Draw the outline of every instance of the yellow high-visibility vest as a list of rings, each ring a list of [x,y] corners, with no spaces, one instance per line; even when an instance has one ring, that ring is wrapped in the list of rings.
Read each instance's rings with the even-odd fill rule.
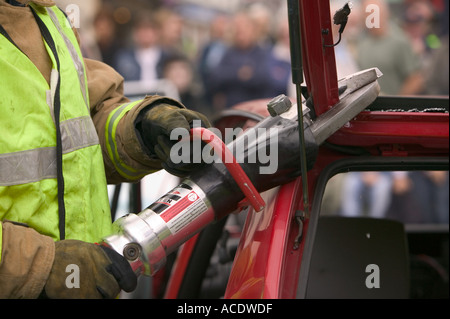
[[[7,35],[0,34],[0,232],[0,249],[1,247],[1,220],[9,220],[27,224],[42,234],[50,236],[55,240],[66,239],[77,239],[93,243],[112,232],[112,225],[102,153],[97,133],[90,115],[87,81],[84,64],[79,46],[70,24],[62,11],[56,7],[44,7],[30,4],[43,35],[46,48],[53,64],[50,86],[33,63],[12,41]],[[58,165],[58,154],[61,154],[62,162]],[[63,191],[58,193],[58,184]],[[65,211],[61,215],[61,206]],[[57,128],[60,133],[58,139]]]

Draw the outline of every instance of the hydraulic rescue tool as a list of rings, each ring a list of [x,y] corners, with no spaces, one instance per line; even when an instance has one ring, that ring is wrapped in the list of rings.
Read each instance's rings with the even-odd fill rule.
[[[300,148],[306,149],[307,170],[313,168],[319,145],[371,104],[376,99],[380,90],[377,80],[381,75],[378,69],[372,68],[347,77],[339,81],[340,101],[326,112],[316,118],[312,119],[308,108],[302,103],[302,126],[298,122],[297,106],[284,96],[277,97],[268,105],[270,115],[226,145],[216,136],[207,130],[199,128],[191,130],[192,136],[212,145],[215,154],[218,158],[198,171],[194,172],[177,186],[138,214],[128,214],[115,221],[118,231],[104,238],[102,244],[108,246],[124,256],[130,263],[137,275],[153,275],[164,266],[167,256],[190,238],[209,224],[226,216],[244,205],[250,205],[257,211],[262,211],[265,205],[258,193],[289,182],[303,174],[299,164],[301,159]],[[299,126],[304,128],[304,145],[300,145]],[[268,163],[267,158],[268,153],[275,163]],[[241,157],[229,156],[240,152]]]

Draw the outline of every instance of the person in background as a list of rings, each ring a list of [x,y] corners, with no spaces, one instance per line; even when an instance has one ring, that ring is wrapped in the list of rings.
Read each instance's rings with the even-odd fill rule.
[[[393,23],[391,19],[389,5],[383,0],[364,0],[361,7],[363,11],[364,21],[366,25],[361,26],[365,31],[361,35],[357,44],[357,62],[360,69],[368,69],[374,67],[378,67],[383,74],[379,81],[381,88],[381,94],[388,95],[411,95],[418,94],[422,89],[424,82],[421,62],[419,58],[415,53],[409,40],[399,26]],[[365,8],[378,8],[368,13]],[[367,24],[367,19],[374,23]]]
[[[438,31],[436,32],[439,37],[439,46],[431,52],[430,62],[424,73],[426,78],[423,90],[423,94],[430,95],[440,95],[449,96],[449,16],[449,1],[444,1],[440,7],[440,22],[436,28]]]
[[[227,31],[230,26],[230,16],[223,14],[219,14],[213,18],[210,25],[209,38],[208,42],[203,47],[200,51],[198,61],[197,59],[198,72],[204,89],[205,99],[212,110],[213,100],[210,91],[210,81],[209,79],[213,71],[220,63],[228,47]]]
[[[263,49],[258,43],[259,37],[255,24],[247,11],[244,10],[237,13],[233,18],[232,25],[233,29],[231,46],[229,47],[221,61],[211,73],[210,80],[210,91],[213,96],[213,101],[215,112],[228,108],[238,103],[250,100],[271,97],[272,83],[270,77],[270,71],[268,67],[268,62],[270,57],[268,49]]]
[[[162,70],[164,61],[171,55],[161,47],[160,26],[153,12],[139,12],[133,23],[132,34],[132,47],[123,49],[117,53],[114,65],[119,73],[124,77],[125,81],[134,81],[151,82],[162,78]]]
[[[430,55],[434,48],[439,45],[439,40],[434,29],[435,20],[437,16],[432,5],[427,1],[420,1],[416,0],[406,4],[403,16],[402,27],[411,44],[414,51],[421,59],[425,68],[429,60]]]
[[[174,55],[166,60],[163,66],[163,78],[174,84],[179,94],[181,102],[186,105],[192,105],[192,109],[201,113],[209,117],[213,116],[211,108],[206,105],[203,88],[199,82],[193,63],[184,55]]]
[[[424,72],[425,80],[425,84],[422,93],[428,95],[438,95],[449,96],[449,76],[450,78],[449,69],[450,69],[449,62],[449,35],[447,34],[441,38],[441,45],[438,49],[434,50],[430,58],[431,62],[430,63]]]
[[[392,177],[389,172],[377,172],[350,172],[346,174],[343,182],[341,214],[348,217],[367,216],[377,218],[381,218],[385,217],[386,212],[390,204],[391,198]]]
[[[114,20],[113,15],[113,9],[108,5],[104,4],[98,11],[96,15],[93,23],[95,31],[96,40],[98,47],[99,51],[99,55],[97,59],[100,60],[114,68],[117,68],[116,61],[116,55],[118,51],[122,48],[117,38],[117,31],[116,33],[117,26]]]
[[[392,201],[386,215],[387,218],[395,219],[407,224],[418,224],[422,223],[429,224],[448,224],[449,220],[449,199],[448,195],[449,189],[449,176],[448,171],[413,171],[411,172],[393,172]]]
[[[250,18],[251,18],[255,26],[255,30],[257,39],[257,43],[264,49],[270,50],[275,42],[272,31],[274,27],[274,22],[273,13],[268,6],[261,2],[257,2],[250,5],[247,10]]]
[[[159,26],[160,47],[166,52],[171,55],[177,56],[184,55],[190,59],[193,59],[193,48],[189,40],[189,37],[183,37],[184,18],[173,9],[163,8],[155,11],[155,15],[156,21]]]

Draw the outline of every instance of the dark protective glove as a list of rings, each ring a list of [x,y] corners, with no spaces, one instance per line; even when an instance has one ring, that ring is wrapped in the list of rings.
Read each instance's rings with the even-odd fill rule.
[[[199,169],[204,163],[194,163],[192,158],[194,152],[192,148],[192,144],[187,136],[183,137],[182,143],[190,143],[190,160],[186,163],[174,163],[170,158],[170,152],[172,147],[180,141],[170,139],[171,131],[177,128],[183,128],[188,132],[193,126],[211,128],[211,124],[206,116],[198,112],[165,104],[161,104],[152,108],[145,113],[137,127],[141,134],[142,140],[149,151],[151,156],[155,156],[161,160],[163,168],[171,174],[181,177],[188,175],[191,171]]]
[[[45,297],[53,299],[104,299],[117,297],[121,289],[127,292],[133,291],[137,285],[137,277],[126,259],[110,248],[76,240],[63,240],[55,243],[55,257],[53,265],[41,297]]]

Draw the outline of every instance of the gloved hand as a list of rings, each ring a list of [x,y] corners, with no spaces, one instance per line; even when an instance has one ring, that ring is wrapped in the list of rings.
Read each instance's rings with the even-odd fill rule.
[[[172,174],[181,177],[185,176],[191,171],[200,167],[202,163],[193,163],[192,159],[193,153],[192,148],[190,153],[191,159],[188,163],[173,163],[170,158],[170,154],[171,148],[179,141],[170,140],[170,135],[171,131],[177,128],[182,128],[189,131],[195,120],[201,121],[201,126],[207,128],[212,126],[206,116],[198,112],[165,104],[161,104],[152,108],[146,112],[138,128],[139,129],[144,143],[151,153],[159,158],[162,162],[163,168]]]
[[[53,299],[85,299],[116,298],[122,288],[126,292],[132,292],[137,287],[137,277],[134,273],[128,261],[115,251],[107,247],[76,240],[63,240],[55,243],[55,256],[54,263],[44,288],[42,296]],[[69,265],[77,269],[67,268]],[[79,283],[79,288],[74,284]],[[79,274],[79,280],[75,277]]]

